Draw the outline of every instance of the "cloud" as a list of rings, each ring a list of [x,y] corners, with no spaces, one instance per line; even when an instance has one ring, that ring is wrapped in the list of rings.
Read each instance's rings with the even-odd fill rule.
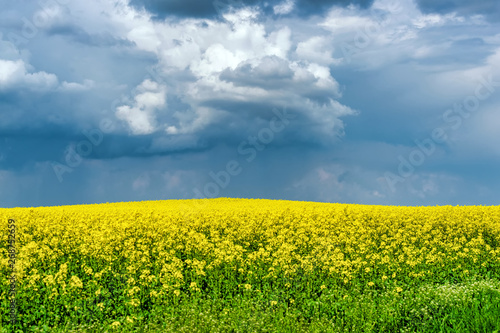
[[[57,75],[53,73],[49,73],[45,71],[36,71],[32,65],[27,61],[28,55],[20,50],[18,46],[11,42],[2,40],[0,35],[0,67],[0,91],[27,90],[40,93],[46,93],[50,91],[81,91],[88,90],[94,87],[95,81],[84,78],[83,83],[72,82],[64,81],[60,83]]]
[[[298,43],[297,47],[295,52],[299,58],[315,63],[322,65],[335,65],[341,63],[341,59],[336,59],[332,57],[333,49],[333,39],[322,36],[315,36],[303,42]]]
[[[71,23],[67,24],[56,24],[52,25],[45,30],[49,35],[60,36],[66,37],[75,42],[95,47],[118,46],[132,46],[133,44],[128,40],[124,38],[116,38],[109,32],[94,33],[90,33],[86,31],[80,27]]]
[[[194,0],[189,0],[185,1],[179,0],[162,1],[156,0],[133,0],[129,3],[136,8],[144,8],[155,15],[155,17],[159,19],[163,19],[169,16],[171,16],[201,18],[212,18],[218,13],[213,1],[204,1],[202,2]],[[221,9],[237,1],[219,1]],[[246,1],[245,4],[251,5],[256,3],[256,1]]]
[[[460,15],[472,16],[477,15],[486,15],[489,19],[494,20],[498,18],[500,14],[500,3],[495,0],[478,0],[474,1],[462,0],[436,1],[430,0],[415,0],[421,10],[425,13],[438,13],[442,14],[446,13],[455,12]]]
[[[7,42],[12,34],[22,35],[24,20],[41,14],[40,3],[8,3],[0,15],[0,186],[14,190],[0,193],[0,201],[12,205],[81,203],[194,197],[193,188],[203,189],[206,183],[213,181],[209,173],[224,169],[229,160],[238,160],[243,171],[218,193],[225,196],[386,204],[436,204],[493,203],[499,194],[498,172],[498,93],[493,94],[474,115],[464,120],[460,130],[448,133],[449,141],[435,147],[436,151],[392,192],[383,173],[398,171],[399,155],[406,157],[434,128],[448,125],[442,120],[443,112],[473,93],[480,76],[499,75],[499,27],[493,17],[474,5],[461,3],[457,10],[434,9],[424,12],[416,1],[235,1],[202,2],[180,1],[100,1],[72,1],[51,10],[34,35],[19,44]],[[102,131],[102,141],[59,181],[50,163],[65,163],[69,148],[77,148],[90,139],[83,133],[100,129],[103,122],[113,124],[114,130]],[[281,132],[275,132],[271,143],[253,149],[251,141],[267,130],[278,113],[292,116]],[[257,155],[251,162],[237,149],[242,145]]]
[[[231,82],[238,86],[250,86],[268,88],[272,89],[277,86],[284,88],[284,85],[288,85],[294,76],[294,72],[290,67],[289,62],[281,58],[274,56],[265,56],[254,68],[250,62],[239,63],[235,69],[227,68],[220,74],[220,79],[224,81]]]
[[[287,14],[291,12],[293,10],[294,6],[295,5],[293,0],[287,0],[275,6],[273,6],[273,8],[274,14],[281,15]]]
[[[126,121],[133,135],[144,135],[154,133],[157,129],[155,112],[158,110],[162,110],[166,108],[166,87],[150,80],[145,80],[137,87],[137,91],[134,97],[134,101],[129,105],[118,106],[116,110],[116,116],[120,119]]]
[[[293,14],[302,17],[307,17],[313,15],[320,15],[333,6],[340,6],[345,7],[352,5],[362,8],[368,8],[373,2],[373,0],[321,0],[317,1],[297,0],[295,2],[291,0],[273,0],[269,1],[255,0],[229,0],[201,1],[191,0],[186,1],[176,0],[163,1],[157,0],[133,0],[129,3],[137,9],[145,9],[153,15],[156,20],[162,20],[169,17],[185,18],[212,19],[219,17],[225,12],[233,10],[239,10],[246,7],[254,7],[265,13],[271,13],[277,15],[282,15]]]
[[[225,22],[189,19],[174,23],[168,21],[155,23],[147,33],[150,38],[146,44],[135,41],[139,48],[151,50],[150,45],[155,45],[155,52],[159,60],[159,66],[156,72],[159,80],[175,87],[174,97],[184,102],[184,111],[172,111],[168,117],[163,117],[158,126],[165,128],[168,135],[182,135],[193,134],[201,137],[211,132],[211,128],[228,121],[239,124],[238,118],[244,113],[248,118],[245,126],[253,128],[264,111],[251,114],[257,105],[266,107],[269,115],[272,108],[290,107],[299,112],[305,120],[323,128],[301,136],[299,140],[308,140],[312,142],[328,142],[342,134],[342,123],[339,118],[346,115],[355,115],[355,111],[333,99],[341,97],[339,83],[333,78],[327,65],[330,60],[326,54],[326,39],[309,39],[294,54],[291,30],[288,26],[267,30],[265,25],[258,21],[258,10],[249,8],[243,9],[224,14]],[[155,131],[152,117],[148,113],[130,109],[122,109],[117,115],[137,125],[134,133],[150,134]],[[227,130],[219,129],[218,135],[219,139],[233,135],[235,129]],[[310,53],[306,52],[307,42],[316,46]],[[184,79],[173,81],[168,80],[169,75]],[[172,37],[166,40],[161,37],[168,34]],[[318,59],[322,64],[313,61]]]
[[[95,82],[92,80],[87,80],[89,79],[85,80],[83,84],[72,82],[68,82],[64,81],[61,83],[60,90],[63,91],[84,91],[92,89],[95,85]]]
[[[4,60],[0,59],[0,90],[13,89],[20,86],[24,86],[30,89],[37,90],[47,90],[52,89],[58,85],[58,80],[56,75],[47,73],[43,71],[31,73],[29,73],[23,60]]]

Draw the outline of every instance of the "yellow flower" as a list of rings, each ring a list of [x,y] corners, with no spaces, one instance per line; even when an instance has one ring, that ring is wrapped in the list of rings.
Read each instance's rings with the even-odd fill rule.
[[[89,267],[85,266],[84,270],[86,274],[91,275],[92,275],[93,271],[91,267]]]
[[[132,299],[129,304],[133,306],[135,306],[135,307],[140,305],[140,300],[136,299]]]
[[[55,280],[53,275],[49,275],[47,276],[42,280],[46,283],[46,284],[50,286],[51,285],[55,284]]]
[[[404,285],[399,286],[398,277],[413,278],[426,283],[439,270],[448,275],[458,273],[469,277],[477,267],[493,267],[500,256],[500,250],[492,246],[500,241],[500,206],[420,207],[373,206],[269,200],[218,199],[153,201],[56,207],[0,209],[0,220],[16,217],[19,221],[19,256],[16,260],[17,279],[25,283],[25,289],[33,292],[26,298],[31,301],[38,291],[45,290],[51,302],[61,296],[73,296],[82,289],[81,297],[94,289],[96,298],[104,292],[102,280],[107,276],[124,282],[125,295],[129,301],[142,291],[149,297],[160,297],[174,291],[173,297],[184,295],[182,288],[187,287],[191,294],[202,291],[196,283],[190,285],[191,281],[203,281],[226,267],[231,267],[231,273],[252,279],[241,283],[241,289],[254,291],[260,284],[264,285],[287,277],[286,290],[300,278],[314,284],[314,272],[320,271],[346,285],[356,285],[367,275],[380,272],[381,277],[366,278],[365,286],[369,289],[390,281],[395,294],[402,293]],[[64,258],[63,254],[74,250],[80,254],[79,258]],[[8,258],[0,258],[0,270],[9,269]],[[322,290],[331,289],[325,285],[320,285]],[[96,309],[104,309],[100,302]]]
[[[270,301],[271,306],[273,306],[277,305],[278,302],[276,301]]]
[[[112,328],[116,328],[122,324],[118,321],[115,321],[111,324]]]
[[[83,283],[82,282],[77,276],[73,275],[72,276],[70,282],[70,286],[78,288],[82,288],[83,287]]]
[[[140,291],[140,288],[136,286],[132,287],[129,291],[128,289],[127,293],[130,297],[131,296],[135,294]]]

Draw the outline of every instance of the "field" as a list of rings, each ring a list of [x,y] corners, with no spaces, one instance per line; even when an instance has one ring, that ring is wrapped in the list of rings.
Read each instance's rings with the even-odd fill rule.
[[[500,206],[475,206],[403,207],[221,198],[198,200],[177,200],[52,207],[0,209],[2,228],[0,272],[1,332],[12,332],[9,295],[11,271],[8,258],[8,219],[14,219],[16,226],[16,268],[17,332],[28,332],[352,332],[500,332]]]

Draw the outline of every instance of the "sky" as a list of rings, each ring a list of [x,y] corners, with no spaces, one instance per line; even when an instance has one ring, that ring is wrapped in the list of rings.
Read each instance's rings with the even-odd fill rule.
[[[432,206],[437,205],[500,205],[500,3],[496,0],[367,0],[267,0],[70,0],[0,1],[0,207],[29,207],[131,201],[227,197],[257,198],[380,205]]]

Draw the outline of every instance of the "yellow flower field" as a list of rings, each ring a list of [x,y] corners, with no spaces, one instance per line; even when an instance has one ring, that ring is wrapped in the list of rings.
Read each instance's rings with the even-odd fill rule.
[[[19,321],[30,324],[47,317],[54,323],[63,323],[65,318],[108,321],[126,325],[158,308],[189,298],[221,298],[238,295],[265,298],[273,308],[282,304],[295,307],[312,294],[316,297],[329,292],[342,300],[347,299],[346,291],[355,290],[360,292],[377,291],[399,294],[424,283],[462,282],[474,277],[500,278],[500,206],[393,207],[269,200],[220,198],[199,200],[176,200],[52,207],[0,209],[2,229],[0,270],[1,274],[2,326],[7,325],[9,318],[7,298],[10,285],[8,255],[8,218],[16,221],[16,269]]]

